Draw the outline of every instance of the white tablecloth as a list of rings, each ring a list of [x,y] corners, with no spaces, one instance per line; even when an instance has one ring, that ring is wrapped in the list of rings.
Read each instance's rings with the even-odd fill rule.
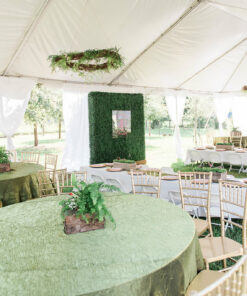
[[[126,171],[118,172],[109,172],[104,168],[100,168],[82,167],[80,170],[87,171],[88,175],[88,181],[95,181],[95,176],[100,177],[106,183],[108,183],[109,179],[116,179],[121,185],[120,191],[127,193],[132,192],[131,177]],[[179,204],[180,203],[180,199],[179,184],[178,180],[173,181],[161,180],[160,198],[166,200]],[[219,188],[218,183],[213,183],[211,189],[211,212],[212,216],[220,217],[219,204]]]
[[[246,166],[247,164],[247,152],[243,153],[239,153],[234,151],[220,151],[210,150],[208,149],[204,150],[188,149],[187,151],[186,162],[187,164],[191,163],[194,158],[193,159],[193,154],[196,155],[194,154],[198,155],[198,158],[205,162],[210,162],[210,155],[215,154],[217,154],[220,158],[222,163],[229,163],[236,164],[236,157],[239,157],[239,165],[245,164]],[[232,157],[234,157],[234,161],[233,159]]]

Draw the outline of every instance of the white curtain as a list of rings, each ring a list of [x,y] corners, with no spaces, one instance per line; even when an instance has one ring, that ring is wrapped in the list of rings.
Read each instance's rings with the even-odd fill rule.
[[[182,159],[183,159],[183,151],[181,141],[179,126],[181,123],[182,118],[184,110],[186,96],[180,95],[170,95],[172,96],[167,96],[165,97],[169,115],[171,119],[175,126],[174,135],[176,146],[176,150],[177,158]]]
[[[62,161],[62,167],[66,168],[70,171],[75,170],[80,170],[80,166],[88,166],[90,158],[89,139],[89,132],[88,109],[88,93],[83,93],[80,89],[72,88],[65,88],[63,96],[63,111],[65,127],[66,135],[65,149]]]
[[[227,118],[228,114],[230,111],[232,105],[232,101],[230,97],[228,97],[225,95],[216,95],[214,98],[214,103],[215,111],[219,124],[219,129],[221,134],[223,131],[223,123]]]
[[[234,127],[238,128],[242,131],[247,131],[246,110],[247,112],[247,97],[237,97],[233,98],[232,110],[232,114],[233,122]]]
[[[13,142],[12,137],[20,125],[23,119],[28,102],[30,97],[30,93],[35,84],[35,80],[24,79],[20,78],[16,78],[0,77],[0,130],[7,138],[7,150],[14,150],[14,146]]]

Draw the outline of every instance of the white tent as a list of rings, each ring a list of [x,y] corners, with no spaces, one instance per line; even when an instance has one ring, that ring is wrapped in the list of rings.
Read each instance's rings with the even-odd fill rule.
[[[182,90],[205,93],[218,92],[238,93],[247,82],[247,0],[241,0],[93,0],[0,0],[0,76],[31,78],[42,82],[71,83],[81,84],[85,90],[134,91],[152,91],[164,93],[173,90]],[[112,47],[120,48],[120,53],[125,57],[125,65],[122,69],[106,74],[95,75],[86,80],[74,74],[59,72],[52,73],[47,59],[49,55],[56,54],[62,51],[82,51],[95,48],[102,49]]]
[[[185,95],[193,93],[210,95],[214,93],[217,98],[233,97],[245,94],[241,90],[247,83],[247,0],[82,0],[0,0],[0,130],[8,137],[8,147],[14,147],[11,138],[23,117],[27,102],[26,97],[35,82],[41,82],[63,88],[67,106],[73,101],[73,106],[70,111],[81,110],[78,116],[66,116],[66,126],[80,125],[81,142],[87,143],[83,157],[80,153],[81,144],[78,142],[78,155],[74,169],[82,163],[88,163],[89,156],[87,115],[83,117],[84,121],[79,120],[87,108],[87,97],[83,94],[92,91],[159,93],[166,96],[169,103],[169,114],[176,127],[177,155],[182,156],[179,134],[179,126],[183,112]],[[52,72],[47,57],[61,52],[82,51],[90,49],[101,49],[115,47],[120,48],[120,53],[125,59],[125,64],[121,69],[107,73],[87,76],[83,78],[69,72],[65,73],[61,71]],[[217,115],[221,124],[227,115],[230,107],[230,103],[224,108],[218,108]],[[70,151],[72,146],[68,143],[63,163],[71,163],[71,155],[75,155],[75,151]],[[17,79],[26,85],[25,91],[19,92]],[[77,140],[78,136],[71,132],[69,139]],[[242,115],[237,117],[246,119],[242,108]],[[22,103],[15,101],[21,95]]]

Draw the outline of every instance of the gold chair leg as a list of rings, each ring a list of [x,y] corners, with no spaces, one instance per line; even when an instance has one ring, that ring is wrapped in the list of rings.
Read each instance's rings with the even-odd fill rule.
[[[224,266],[224,268],[227,268],[227,263],[226,259],[223,260]]]
[[[0,209],[2,206],[2,201],[0,201]]]
[[[209,229],[210,237],[213,237],[213,233],[212,228],[211,219],[209,222]]]

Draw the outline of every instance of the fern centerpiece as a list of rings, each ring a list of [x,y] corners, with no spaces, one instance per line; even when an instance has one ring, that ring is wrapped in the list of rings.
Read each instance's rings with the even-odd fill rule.
[[[74,233],[83,232],[104,228],[105,222],[105,218],[109,218],[109,219],[115,226],[115,221],[110,212],[107,208],[104,203],[104,197],[102,192],[106,190],[115,191],[120,191],[117,187],[96,182],[89,184],[82,181],[75,184],[74,190],[68,195],[72,196],[63,200],[59,203],[62,207],[61,215],[64,220],[65,217],[65,225],[64,230],[66,234],[70,234]]]
[[[10,165],[10,161],[9,156],[10,158],[10,153],[4,148],[6,147],[0,147],[0,173],[7,172],[11,170]]]

